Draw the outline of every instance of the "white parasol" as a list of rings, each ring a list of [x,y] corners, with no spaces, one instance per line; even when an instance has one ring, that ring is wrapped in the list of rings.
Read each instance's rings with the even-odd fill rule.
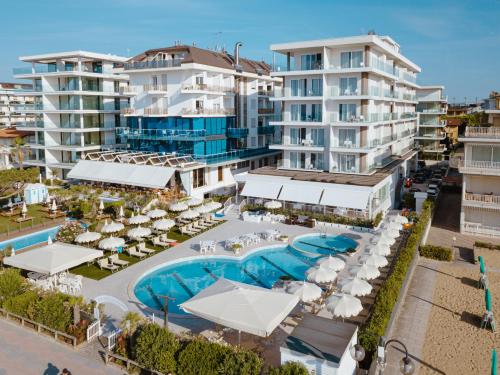
[[[167,213],[165,210],[159,209],[155,209],[150,211],[146,214],[149,218],[154,219],[155,219],[163,217],[167,215]]]
[[[179,212],[183,211],[188,210],[189,206],[188,208],[187,204],[181,202],[177,202],[177,203],[172,204],[169,206],[169,210],[175,212]]]
[[[354,296],[365,296],[370,294],[373,288],[367,281],[356,277],[347,280],[342,286],[341,289],[342,292],[347,293]]]
[[[335,281],[335,280],[337,276],[336,272],[330,269],[321,267],[312,267],[306,272],[307,280],[312,282],[319,283],[327,283]]]
[[[346,263],[341,259],[337,257],[332,257],[331,255],[329,256],[318,260],[316,264],[321,267],[330,269],[334,271],[339,271],[343,269],[345,267]]]
[[[146,223],[150,221],[150,219],[148,216],[142,215],[138,214],[140,215],[133,216],[129,218],[128,222],[132,225],[138,225]]]
[[[166,231],[175,226],[175,222],[173,220],[169,219],[162,219],[155,221],[152,226],[153,228],[154,229],[164,231]]]
[[[190,210],[182,212],[178,217],[184,219],[192,219],[196,218],[200,216],[199,212],[195,211],[191,209]]]
[[[319,299],[322,295],[322,289],[315,284],[303,281],[295,281],[290,283],[286,289],[286,293],[293,294],[299,297],[301,301],[306,302],[311,302]]]
[[[363,309],[361,301],[357,298],[348,294],[336,294],[326,299],[326,306],[328,311],[330,311],[335,317],[346,318],[358,315]]]
[[[96,241],[100,239],[101,238],[101,234],[97,232],[89,232],[88,230],[85,232],[80,234],[75,238],[75,242],[78,243],[88,243]]]
[[[117,248],[125,245],[125,241],[123,238],[111,236],[100,241],[98,245],[100,249],[107,250],[113,250]]]
[[[108,224],[106,220],[106,224],[102,227],[101,232],[104,233],[115,233],[120,231],[124,229],[124,225],[122,223],[112,222]]]
[[[127,235],[129,238],[138,239],[149,236],[151,234],[151,230],[150,228],[140,227],[140,226],[129,230],[127,233]]]

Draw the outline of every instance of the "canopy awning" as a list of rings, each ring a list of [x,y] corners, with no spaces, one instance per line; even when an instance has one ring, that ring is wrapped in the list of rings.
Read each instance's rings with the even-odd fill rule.
[[[54,243],[13,256],[4,258],[4,264],[21,269],[51,275],[73,268],[83,263],[92,261],[103,256],[102,251],[80,246],[59,242]]]
[[[274,330],[289,314],[299,301],[297,296],[221,278],[189,300],[180,305],[184,311],[230,328],[264,337],[269,336]]]
[[[321,201],[321,205],[356,209],[363,210],[367,208],[371,192],[371,188],[349,187],[332,185],[324,187],[324,190]]]
[[[264,183],[261,181],[253,181],[251,180],[246,182],[242,190],[241,195],[255,198],[272,199],[277,199],[280,193],[281,189],[283,185],[281,182],[273,182],[268,180]]]
[[[164,188],[168,183],[175,172],[175,168],[145,165],[118,163],[98,161],[84,160],[80,160],[72,169],[68,174],[68,178],[118,184],[151,188]]]
[[[323,184],[305,182],[297,181],[291,181],[284,184],[279,196],[279,200],[293,202],[303,203],[316,205],[319,204],[323,190],[324,189]]]

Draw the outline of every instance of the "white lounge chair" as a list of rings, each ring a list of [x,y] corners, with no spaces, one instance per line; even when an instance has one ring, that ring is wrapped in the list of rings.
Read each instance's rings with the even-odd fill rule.
[[[136,247],[134,246],[127,248],[126,251],[129,255],[140,258],[143,258],[147,256],[147,254],[142,252],[137,251]]]
[[[171,239],[169,239],[167,235],[168,234],[161,234],[163,235],[159,235],[161,236],[159,237],[162,242],[168,243],[173,244],[171,243],[175,243],[178,241]]]
[[[156,250],[148,248],[146,246],[144,242],[140,242],[142,243],[138,243],[137,247],[139,252],[145,253],[149,255],[153,254],[157,251]]]
[[[153,245],[158,246],[165,247],[169,247],[171,244],[167,242],[163,242],[159,237],[154,237],[152,241],[153,243]]]
[[[130,263],[129,262],[124,260],[119,259],[119,258],[118,254],[114,254],[110,256],[108,258],[111,263],[117,266],[125,267],[126,266]]]
[[[98,264],[101,269],[105,269],[109,270],[113,273],[115,271],[119,269],[119,267],[118,266],[111,263],[110,265],[108,258],[104,258],[106,259],[100,259],[98,260]]]

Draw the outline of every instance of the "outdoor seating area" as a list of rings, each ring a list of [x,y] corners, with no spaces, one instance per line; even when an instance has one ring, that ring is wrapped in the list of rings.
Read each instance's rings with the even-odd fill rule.
[[[239,254],[240,250],[246,246],[256,245],[260,243],[262,239],[270,241],[275,241],[281,235],[279,231],[274,229],[270,229],[272,230],[267,230],[259,234],[255,233],[248,233],[237,237],[233,237],[228,239],[224,241],[224,248],[227,250],[232,250],[237,255]]]

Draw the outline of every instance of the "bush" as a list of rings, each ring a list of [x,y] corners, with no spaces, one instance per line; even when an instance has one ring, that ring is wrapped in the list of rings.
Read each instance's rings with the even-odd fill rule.
[[[298,362],[286,362],[285,364],[279,367],[270,369],[269,375],[308,375],[309,373],[307,369],[302,363]]]
[[[35,307],[34,320],[51,328],[64,332],[66,332],[68,328],[72,323],[72,310],[70,301],[72,297],[58,292],[51,292],[42,295],[42,298],[39,299]]]
[[[420,255],[427,258],[443,261],[451,261],[452,259],[452,250],[449,248],[440,246],[428,245],[423,245],[425,246],[420,246],[419,251]]]
[[[56,240],[59,241],[69,243],[73,243],[76,237],[77,236],[85,231],[84,229],[79,222],[74,221],[70,221],[62,226],[58,232],[56,236]]]
[[[140,365],[150,369],[165,373],[170,372],[174,373],[176,370],[176,363],[175,356],[179,348],[179,342],[175,335],[166,329],[151,323],[142,326],[138,333],[134,350],[135,359]]]
[[[231,349],[216,343],[212,343],[196,339],[187,344],[180,353],[178,359],[178,373],[185,375],[195,375],[199,374],[212,375],[219,375],[219,367],[223,363],[226,356]]]
[[[230,375],[258,375],[261,373],[262,361],[256,354],[250,351],[239,350],[234,352],[228,352],[224,358],[223,363],[219,366],[218,371],[219,374]]]
[[[359,338],[361,345],[363,345],[367,351],[372,351],[376,350],[378,338],[384,334],[395,304],[399,295],[400,290],[404,281],[409,267],[415,253],[420,243],[426,227],[430,219],[433,208],[433,203],[428,200],[424,203],[421,214],[417,222],[413,226],[412,231],[404,247],[400,252],[398,258],[394,261],[393,269],[382,286],[377,294],[370,316],[366,323],[360,328]]]
[[[13,297],[7,300],[3,305],[4,308],[11,313],[19,315],[31,320],[34,320],[37,303],[39,299],[39,296],[37,292],[33,290],[30,290],[26,292]]]
[[[29,288],[25,280],[17,269],[10,268],[3,270],[0,274],[0,304],[3,308],[3,305],[7,300],[25,292]]]
[[[490,249],[491,250],[500,250],[500,245],[498,245],[491,243],[479,241],[477,241],[474,243],[474,247]]]

